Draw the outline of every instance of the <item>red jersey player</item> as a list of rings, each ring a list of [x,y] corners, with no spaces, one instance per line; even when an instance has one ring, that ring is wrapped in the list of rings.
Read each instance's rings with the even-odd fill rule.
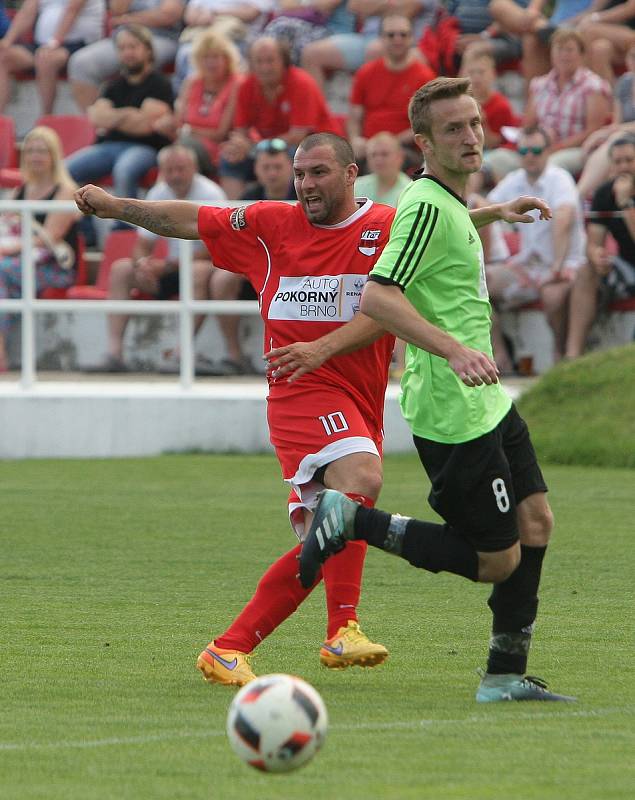
[[[381,452],[384,394],[394,340],[365,316],[356,314],[365,280],[387,241],[394,209],[354,198],[353,188],[357,170],[349,142],[331,133],[309,135],[300,145],[294,159],[295,186],[300,205],[264,201],[235,209],[198,208],[195,204],[118,199],[91,185],[75,193],[79,210],[140,225],[163,235],[204,240],[216,265],[247,276],[257,292],[265,327],[265,348],[270,361],[268,409],[269,432],[286,481],[290,484],[289,513],[295,531],[301,539],[319,490],[334,487],[370,507],[376,500],[382,484]],[[228,629],[202,652],[196,664],[209,682],[241,686],[254,677],[247,655],[300,605],[313,588],[303,589],[297,579],[299,544],[275,562],[261,578],[254,595]],[[324,578],[328,619],[326,639],[320,651],[320,661],[327,667],[372,666],[383,662],[388,655],[384,646],[371,642],[359,629],[357,613],[366,543],[360,543],[328,561],[315,583]]]

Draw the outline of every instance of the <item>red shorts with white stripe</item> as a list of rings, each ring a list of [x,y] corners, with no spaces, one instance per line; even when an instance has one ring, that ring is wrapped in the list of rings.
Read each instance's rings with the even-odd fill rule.
[[[292,489],[289,499],[289,511],[291,523],[297,535],[301,538],[304,531],[304,509],[314,509],[317,492],[324,488],[322,484],[314,479],[315,471],[340,458],[355,453],[368,453],[381,458],[383,434],[381,419],[374,420],[366,418],[353,398],[345,392],[329,386],[320,386],[319,389],[295,390],[291,396],[270,396],[268,402],[268,420],[271,439],[281,466],[284,480],[290,484]]]

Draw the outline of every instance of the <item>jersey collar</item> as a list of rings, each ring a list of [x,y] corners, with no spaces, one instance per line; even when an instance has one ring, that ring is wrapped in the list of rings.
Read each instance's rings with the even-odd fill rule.
[[[433,181],[436,183],[449,193],[464,206],[467,207],[467,202],[450,188],[437,178],[434,176],[424,172],[425,168],[421,168],[414,173],[413,180],[426,179]]]
[[[333,225],[326,225],[314,224],[314,227],[324,229],[338,229],[347,227],[354,223],[361,217],[366,214],[373,205],[373,201],[368,198],[361,197],[363,198],[355,198],[355,200],[359,207],[358,207],[357,211],[344,220]]]

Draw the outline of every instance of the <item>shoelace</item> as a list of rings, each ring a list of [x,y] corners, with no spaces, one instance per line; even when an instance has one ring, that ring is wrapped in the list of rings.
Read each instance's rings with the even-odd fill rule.
[[[540,691],[544,692],[548,691],[548,683],[543,679],[535,676],[527,675],[522,678],[521,683],[539,690]],[[474,671],[482,678],[486,677],[486,672],[483,668],[479,667]]]
[[[543,692],[548,691],[548,684],[542,679],[538,677],[534,676],[526,675],[522,682],[538,689]]]
[[[358,624],[352,623],[347,626],[345,637],[354,642],[362,641],[368,639],[361,631]]]

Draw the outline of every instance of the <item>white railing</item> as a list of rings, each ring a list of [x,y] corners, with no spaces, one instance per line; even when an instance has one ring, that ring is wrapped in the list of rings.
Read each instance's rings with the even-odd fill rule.
[[[179,242],[179,270],[180,282],[179,299],[166,301],[138,300],[46,300],[36,298],[32,238],[32,212],[77,211],[75,204],[69,201],[30,201],[0,200],[0,213],[19,212],[21,216],[22,256],[22,297],[18,299],[0,299],[0,312],[8,312],[21,315],[21,370],[20,387],[25,390],[31,389],[37,382],[35,336],[35,316],[39,313],[62,312],[94,312],[134,314],[178,314],[180,318],[180,387],[184,390],[192,389],[194,380],[194,360],[193,321],[194,315],[203,313],[224,314],[259,314],[259,309],[257,301],[195,301],[192,296],[192,241],[184,240]],[[235,201],[215,205],[228,207],[235,206]]]

